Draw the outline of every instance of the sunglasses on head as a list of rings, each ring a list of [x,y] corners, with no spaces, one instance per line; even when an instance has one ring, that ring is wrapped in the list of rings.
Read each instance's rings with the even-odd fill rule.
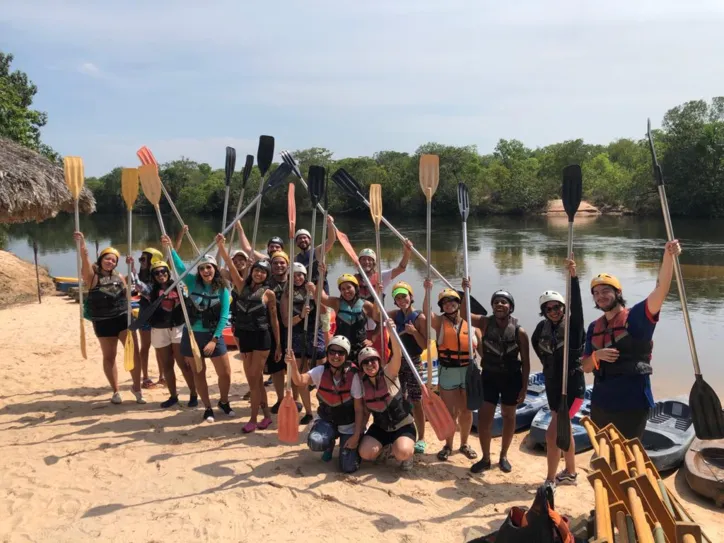
[[[545,308],[546,312],[550,313],[554,312],[558,312],[562,310],[563,306],[559,304],[551,306],[548,306]]]
[[[328,349],[328,355],[331,356],[337,355],[338,356],[342,356],[346,355],[346,351],[342,350],[334,349]]]

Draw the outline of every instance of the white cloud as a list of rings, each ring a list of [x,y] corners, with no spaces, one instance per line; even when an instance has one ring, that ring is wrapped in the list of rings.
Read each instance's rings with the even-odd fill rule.
[[[85,62],[78,66],[77,71],[83,74],[93,77],[98,77],[102,74],[98,67],[94,64],[90,62]]]

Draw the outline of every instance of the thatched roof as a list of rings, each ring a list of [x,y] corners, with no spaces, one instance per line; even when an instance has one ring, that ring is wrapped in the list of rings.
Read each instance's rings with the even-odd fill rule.
[[[74,205],[72,197],[65,183],[63,167],[54,164],[38,153],[7,139],[0,138],[0,223],[15,223],[33,221],[39,222],[54,217],[61,211],[73,212]],[[79,201],[81,212],[88,214],[95,212],[95,200],[91,192],[84,187]]]

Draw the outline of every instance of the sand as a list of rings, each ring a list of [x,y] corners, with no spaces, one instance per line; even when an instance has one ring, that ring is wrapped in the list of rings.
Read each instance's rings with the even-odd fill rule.
[[[0,250],[0,308],[6,307],[20,303],[37,301],[38,291],[38,283],[34,265],[21,259],[9,252]],[[45,268],[39,266],[38,273],[40,278],[41,296],[50,295],[55,293],[54,283]]]
[[[429,453],[417,458],[413,472],[402,474],[392,461],[382,467],[366,464],[354,476],[344,476],[306,449],[304,432],[298,446],[279,446],[275,427],[249,435],[240,434],[241,421],[248,417],[248,403],[240,398],[247,391],[236,353],[232,357],[233,373],[231,402],[238,414],[235,419],[218,418],[215,424],[200,423],[202,410],[183,407],[161,410],[157,404],[166,399],[166,389],[147,390],[148,406],[131,401],[129,374],[121,373],[123,405],[109,404],[110,392],[102,372],[99,347],[87,323],[88,361],[81,359],[78,344],[78,305],[63,297],[45,297],[42,304],[31,304],[0,310],[0,375],[3,385],[0,401],[0,533],[3,542],[47,541],[74,542],[97,540],[127,542],[198,541],[365,541],[369,540],[459,542],[496,530],[511,505],[529,505],[545,474],[545,457],[524,445],[525,432],[517,435],[509,456],[515,471],[507,476],[495,469],[479,477],[469,473],[470,461],[456,453],[444,464],[433,456],[441,447],[428,427]],[[714,541],[724,541],[720,510],[691,494],[680,474],[666,478]],[[556,493],[557,509],[572,518],[587,514],[593,506],[593,492],[584,479],[575,487],[560,487]],[[580,468],[587,468],[591,452],[577,456]],[[494,462],[500,445],[497,439],[493,443]],[[152,350],[150,365],[154,376],[156,365]],[[476,435],[470,442],[480,451]],[[181,389],[182,401],[188,398],[187,390]],[[122,371],[122,352],[117,359]],[[214,385],[211,398],[218,398]]]

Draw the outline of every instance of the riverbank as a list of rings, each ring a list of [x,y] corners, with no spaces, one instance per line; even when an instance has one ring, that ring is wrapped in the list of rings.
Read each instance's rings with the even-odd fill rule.
[[[507,476],[497,469],[477,477],[469,473],[470,462],[457,452],[445,464],[434,457],[441,445],[427,427],[428,453],[417,457],[413,471],[403,474],[390,462],[384,466],[364,465],[359,472],[349,477],[337,474],[334,464],[325,464],[305,447],[306,432],[301,432],[299,446],[280,446],[275,427],[249,435],[240,434],[241,421],[248,419],[249,403],[240,399],[247,390],[237,354],[232,354],[232,386],[230,399],[238,417],[218,420],[213,424],[200,424],[201,410],[182,407],[163,411],[157,405],[166,398],[166,389],[146,390],[147,406],[131,402],[129,375],[121,371],[123,405],[109,404],[110,393],[100,365],[101,354],[91,326],[86,323],[88,361],[81,358],[78,345],[78,305],[61,296],[43,298],[43,305],[29,304],[0,311],[0,376],[4,386],[0,402],[0,491],[5,498],[1,503],[0,534],[3,541],[157,541],[187,538],[236,541],[367,541],[381,537],[390,541],[460,542],[495,530],[511,505],[529,505],[545,471],[545,457],[524,445],[525,433],[517,434],[509,455],[515,471]],[[714,541],[724,540],[720,511],[692,495],[680,474],[668,475],[666,485],[675,490]],[[593,491],[583,479],[577,486],[557,489],[556,509],[575,520],[593,509]],[[581,469],[587,468],[591,452],[577,456]],[[500,439],[493,440],[493,459],[497,459]],[[156,362],[152,351],[149,364],[155,377]],[[181,397],[185,402],[189,392],[182,386]],[[476,434],[470,443],[479,452]],[[219,397],[214,383],[211,398]],[[116,360],[122,369],[122,350]],[[209,383],[216,381],[209,370]]]

